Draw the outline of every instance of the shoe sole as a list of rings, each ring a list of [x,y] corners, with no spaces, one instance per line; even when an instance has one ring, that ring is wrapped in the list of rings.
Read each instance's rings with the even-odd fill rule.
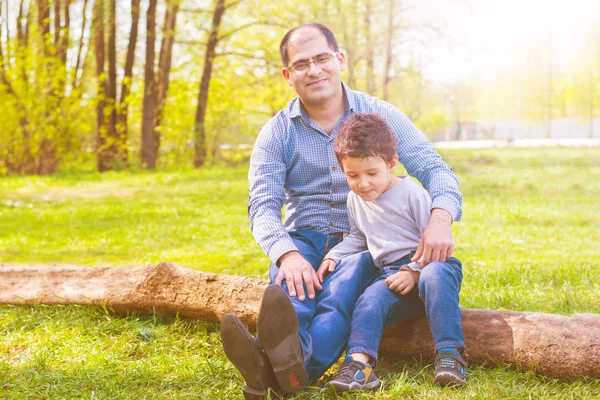
[[[262,351],[259,345],[239,319],[235,314],[225,314],[221,320],[220,330],[223,346],[225,353],[234,366],[239,370],[247,384],[249,381],[252,386],[246,386],[243,390],[246,400],[261,400],[267,398],[268,391],[268,387],[273,387],[274,382],[268,382],[264,377],[260,367],[261,363]]]
[[[380,380],[366,384],[360,384],[356,382],[352,382],[350,385],[331,382],[328,384],[333,388],[336,393],[341,393],[349,391],[357,391],[362,390],[367,391],[374,391],[380,388],[381,384]]]
[[[434,378],[434,383],[441,386],[457,386],[464,385],[466,382],[465,378],[462,380],[454,374],[442,372],[437,374]]]
[[[282,390],[289,393],[295,393],[305,388],[308,383],[308,378],[304,364],[298,332],[298,318],[289,298],[283,289],[277,285],[270,285],[265,291],[262,302],[257,323],[259,340],[268,357],[275,374],[278,383]],[[300,355],[296,352],[300,347]]]

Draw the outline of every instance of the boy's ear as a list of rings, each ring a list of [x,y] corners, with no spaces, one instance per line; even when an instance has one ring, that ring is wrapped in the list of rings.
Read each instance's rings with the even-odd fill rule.
[[[395,172],[396,169],[398,165],[399,160],[397,155],[396,154],[392,160],[391,159],[390,166],[390,172]]]

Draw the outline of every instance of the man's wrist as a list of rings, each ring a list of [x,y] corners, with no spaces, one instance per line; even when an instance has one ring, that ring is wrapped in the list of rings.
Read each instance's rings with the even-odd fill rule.
[[[449,226],[452,224],[453,220],[452,215],[447,211],[443,209],[439,208],[434,208],[431,213],[430,222],[431,223],[439,224],[443,224]]]
[[[283,262],[290,257],[297,255],[301,255],[301,253],[300,252],[296,250],[292,250],[283,254],[278,260],[276,265],[280,267]]]

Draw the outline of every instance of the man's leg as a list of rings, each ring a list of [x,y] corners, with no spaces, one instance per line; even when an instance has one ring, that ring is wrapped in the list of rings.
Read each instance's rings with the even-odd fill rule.
[[[230,360],[242,374],[246,383],[244,394],[247,399],[260,399],[265,398],[269,387],[279,389],[272,366],[259,342],[250,335],[245,326],[234,315],[225,315],[221,324],[221,336],[226,354]],[[298,301],[296,297],[290,299],[293,304],[293,310],[287,313],[287,317],[295,313],[292,317],[298,319],[298,326],[297,333],[302,344],[303,359],[307,360],[312,352],[311,336],[306,331],[314,315],[315,301],[307,298],[304,302]],[[318,268],[321,259],[326,236],[316,232],[302,231],[302,233],[290,232],[297,247],[306,259]],[[266,304],[264,296],[261,306],[265,305],[267,309],[275,310],[280,309],[286,310],[286,305],[290,305],[289,300],[285,299],[288,303],[281,307],[271,304],[280,300],[269,295]],[[277,266],[271,264],[270,279],[273,283],[278,272]],[[262,319],[264,328],[265,321],[278,315],[269,315]],[[295,353],[293,346],[289,346],[290,353]],[[285,280],[282,285],[286,290],[287,295],[287,286]]]
[[[229,359],[241,373],[247,385],[243,389],[244,396],[246,400],[259,400],[266,399],[270,388],[276,391],[280,390],[269,361],[263,350],[256,339],[251,335],[243,324],[235,314],[225,314],[221,320],[220,329],[223,346],[225,353]]]
[[[315,306],[318,300],[319,292],[316,293],[315,299],[309,299],[307,295],[304,301],[300,301],[296,296],[289,296],[288,285],[286,279],[280,285],[288,296],[297,315],[298,319],[298,332],[302,346],[303,356],[305,362],[310,359],[313,353],[313,339],[309,333],[308,329],[312,321],[315,314]],[[311,264],[316,271],[320,265],[323,257],[323,251],[328,236],[315,231],[301,230],[296,231],[290,231],[290,235],[302,256]],[[270,266],[269,278],[271,285],[275,282],[279,269],[273,262]]]
[[[319,379],[331,365],[337,361],[341,355],[348,339],[350,332],[351,317],[357,300],[372,279],[377,270],[368,251],[343,258],[335,270],[323,281],[323,290],[317,293],[316,311],[312,322],[308,328],[308,333],[312,340],[312,356],[306,365],[309,382],[313,382]]]

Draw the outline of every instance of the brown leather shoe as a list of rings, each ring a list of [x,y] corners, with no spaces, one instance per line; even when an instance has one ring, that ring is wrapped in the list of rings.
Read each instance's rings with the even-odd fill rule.
[[[308,383],[308,378],[304,363],[302,349],[298,333],[298,318],[290,300],[284,290],[279,285],[273,284],[268,286],[264,294],[257,322],[258,338],[271,364],[280,388],[287,393],[294,393],[304,389]]]
[[[267,398],[269,391],[269,387],[273,389],[272,393],[276,393],[280,390],[268,359],[257,340],[252,336],[244,325],[235,314],[224,314],[221,320],[220,331],[224,350],[226,355],[233,364],[241,373],[246,383],[243,392],[246,400],[262,400]]]

